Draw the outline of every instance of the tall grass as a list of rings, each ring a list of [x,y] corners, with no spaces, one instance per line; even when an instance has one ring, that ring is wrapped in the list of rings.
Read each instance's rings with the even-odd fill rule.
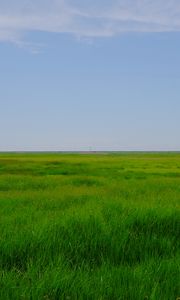
[[[155,154],[151,153],[121,154],[72,155],[68,154],[5,154],[0,154],[0,299],[4,300],[9,299],[44,299],[48,300],[61,299],[108,299],[137,300],[141,299],[160,300],[176,300],[180,295],[180,214],[179,210],[180,196],[180,154],[173,153]]]

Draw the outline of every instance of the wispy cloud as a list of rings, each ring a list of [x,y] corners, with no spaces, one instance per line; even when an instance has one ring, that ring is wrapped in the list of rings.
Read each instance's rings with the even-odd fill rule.
[[[180,0],[90,0],[40,0],[0,0],[0,40],[13,42],[17,43],[21,43],[25,34],[29,31],[38,31],[62,33],[70,33],[79,37],[94,37],[113,36],[125,32],[157,32],[180,31]]]

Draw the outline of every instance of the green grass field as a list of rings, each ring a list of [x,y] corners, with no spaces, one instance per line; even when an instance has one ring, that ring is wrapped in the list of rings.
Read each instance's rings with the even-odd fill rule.
[[[177,300],[180,295],[180,215],[179,207],[180,201],[180,153],[123,153],[121,154],[0,154],[0,295],[0,299],[4,300],[25,299],[29,300],[78,299],[107,300],[111,299],[134,300]]]

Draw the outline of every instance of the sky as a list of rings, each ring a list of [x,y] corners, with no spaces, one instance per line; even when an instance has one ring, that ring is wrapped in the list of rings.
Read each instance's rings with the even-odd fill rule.
[[[0,151],[87,151],[91,150],[138,151],[180,151],[180,0],[174,0],[69,0],[0,0]]]

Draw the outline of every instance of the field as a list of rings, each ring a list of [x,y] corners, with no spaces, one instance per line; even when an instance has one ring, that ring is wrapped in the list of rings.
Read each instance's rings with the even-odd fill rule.
[[[115,299],[126,300],[173,300],[180,299],[180,228],[180,153],[165,153],[57,154],[15,154],[1,153],[0,159],[0,299],[5,300],[31,300],[80,299],[103,300]]]

